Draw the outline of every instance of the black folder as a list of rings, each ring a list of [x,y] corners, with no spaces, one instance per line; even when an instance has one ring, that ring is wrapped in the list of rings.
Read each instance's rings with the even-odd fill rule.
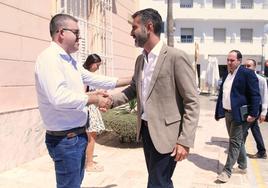
[[[249,105],[244,105],[240,107],[240,113],[242,121],[246,121],[247,117],[249,114]]]

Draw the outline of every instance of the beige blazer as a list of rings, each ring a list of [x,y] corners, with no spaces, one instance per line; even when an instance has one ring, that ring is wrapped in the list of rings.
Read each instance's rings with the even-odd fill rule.
[[[145,103],[147,112],[148,124],[149,132],[153,143],[158,152],[163,153],[168,153],[172,151],[176,143],[193,148],[195,135],[199,117],[199,100],[195,78],[195,73],[189,60],[187,55],[183,51],[163,45],[156,64],[148,91],[148,96]],[[141,93],[142,73],[144,62],[143,54],[136,59],[135,69],[131,85],[120,93],[113,95],[113,106],[117,106],[123,104],[136,97],[137,99],[138,116],[137,131],[137,140],[140,140],[141,120],[141,115],[142,111],[141,106]]]

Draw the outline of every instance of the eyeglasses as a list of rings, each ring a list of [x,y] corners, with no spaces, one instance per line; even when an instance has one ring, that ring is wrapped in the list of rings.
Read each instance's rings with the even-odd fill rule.
[[[231,62],[231,63],[237,60],[234,59],[227,59],[227,62]]]
[[[74,30],[76,29],[72,29],[65,28],[61,29],[65,31],[69,31],[72,32],[78,39],[80,35],[80,30],[78,29]]]

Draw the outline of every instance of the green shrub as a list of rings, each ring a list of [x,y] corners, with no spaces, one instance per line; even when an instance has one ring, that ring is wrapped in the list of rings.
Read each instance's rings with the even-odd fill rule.
[[[116,133],[118,134],[121,142],[135,142],[136,138],[136,130],[137,116],[136,112],[134,112],[130,113],[126,108],[119,107],[121,108],[111,109],[104,113],[102,113],[103,120],[106,127],[106,129],[111,129]]]

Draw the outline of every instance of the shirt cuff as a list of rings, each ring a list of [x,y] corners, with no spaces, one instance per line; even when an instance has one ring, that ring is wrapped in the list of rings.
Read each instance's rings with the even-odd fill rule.
[[[113,90],[116,86],[117,82],[119,78],[115,77],[113,78],[112,79],[112,88]]]
[[[84,106],[88,106],[88,103],[89,97],[86,93],[84,96]]]

